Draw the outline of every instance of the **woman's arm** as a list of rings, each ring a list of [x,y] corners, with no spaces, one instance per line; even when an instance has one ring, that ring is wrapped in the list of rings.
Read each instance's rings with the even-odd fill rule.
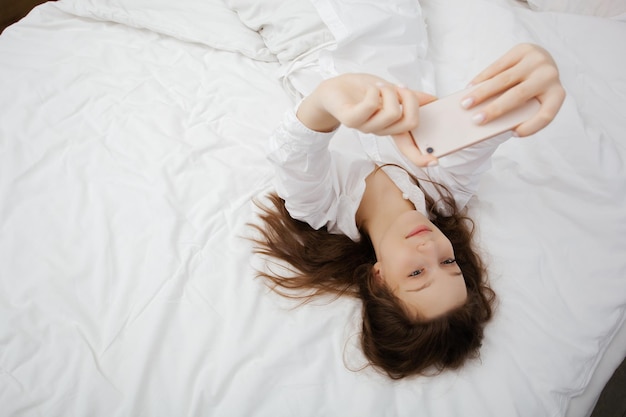
[[[522,44],[515,47],[483,71],[472,80],[472,84],[482,83],[461,101],[467,109],[500,92],[506,91],[485,109],[481,123],[486,123],[533,98],[537,98],[541,104],[540,110],[534,117],[518,126],[514,132],[519,136],[527,136],[537,132],[550,123],[557,113],[565,97],[565,92],[560,82],[556,65],[549,53],[539,46],[528,44]],[[491,167],[490,159],[497,147],[508,138],[503,135],[496,137],[454,153],[442,160],[440,166],[430,169],[429,174],[433,180],[447,185],[452,191],[459,206],[463,207],[476,191],[481,174]]]
[[[302,101],[296,112],[287,112],[282,123],[270,138],[268,157],[275,167],[275,183],[277,192],[286,202],[286,206],[293,218],[306,222],[314,228],[326,226],[332,231],[340,231],[354,239],[359,238],[354,218],[365,186],[364,179],[374,168],[374,164],[365,157],[359,160],[330,152],[328,146],[334,131],[341,124],[363,131],[383,135],[407,131],[417,125],[419,101],[433,100],[433,96],[423,95],[388,83],[377,77],[364,74],[346,74],[322,82],[314,92]],[[427,154],[417,161],[425,165],[433,158]]]

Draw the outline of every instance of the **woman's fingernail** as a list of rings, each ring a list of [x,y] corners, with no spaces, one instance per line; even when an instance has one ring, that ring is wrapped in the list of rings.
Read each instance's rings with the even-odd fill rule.
[[[402,84],[397,84],[397,88],[401,89],[405,89],[407,88],[406,85]]]
[[[475,83],[471,82],[467,84],[466,88],[470,88],[474,86],[474,84]]]
[[[375,85],[380,88],[385,87],[386,84],[382,82],[379,81],[378,83],[377,81]]]
[[[515,131],[513,131],[512,134],[513,137],[520,137],[519,133]]]
[[[466,97],[468,98],[464,98],[461,102],[461,106],[466,109],[468,109],[474,102],[474,98],[470,97]]]
[[[434,160],[432,161],[430,161],[427,165],[427,167],[433,167],[438,165],[438,161]]]
[[[476,124],[481,124],[485,121],[486,117],[485,113],[482,112],[477,114],[472,117],[472,121]]]

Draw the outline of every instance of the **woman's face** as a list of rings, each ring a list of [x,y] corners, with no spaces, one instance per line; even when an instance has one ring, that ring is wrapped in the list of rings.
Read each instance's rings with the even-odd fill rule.
[[[396,219],[381,238],[374,271],[377,278],[382,279],[395,295],[405,303],[409,311],[426,319],[432,319],[462,305],[467,297],[467,291],[461,270],[456,263],[451,242],[438,228],[419,212],[413,210],[405,213]]]

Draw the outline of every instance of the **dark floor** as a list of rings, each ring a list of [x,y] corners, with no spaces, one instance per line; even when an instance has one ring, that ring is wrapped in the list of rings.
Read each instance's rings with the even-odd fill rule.
[[[0,0],[0,33],[9,25],[22,18],[35,6],[45,2],[45,0]]]
[[[591,417],[626,417],[626,360],[624,360],[611,379],[605,388],[595,408]],[[4,28],[25,16],[33,7],[46,1],[44,0],[0,0],[0,34]]]
[[[615,372],[605,387],[593,412],[591,417],[626,417],[626,358]]]

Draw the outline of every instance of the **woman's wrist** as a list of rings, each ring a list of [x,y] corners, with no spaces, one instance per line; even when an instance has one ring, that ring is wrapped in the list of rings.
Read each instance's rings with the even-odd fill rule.
[[[321,95],[320,88],[318,88],[310,95],[304,99],[298,108],[296,115],[303,125],[314,131],[321,132],[331,132],[337,129],[340,124],[338,120],[333,116],[324,108],[320,95]]]

